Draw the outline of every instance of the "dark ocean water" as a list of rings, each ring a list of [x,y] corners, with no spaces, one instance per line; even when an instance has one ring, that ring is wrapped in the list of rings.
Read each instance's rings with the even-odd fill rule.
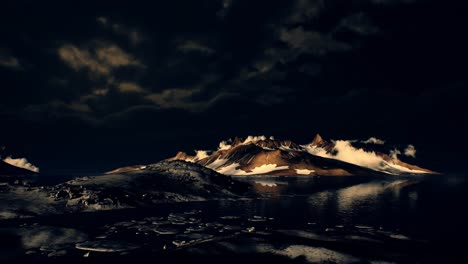
[[[166,264],[175,261],[188,263],[205,262],[219,263],[221,256],[230,255],[228,263],[263,261],[282,263],[313,263],[317,255],[330,254],[327,250],[335,252],[323,263],[378,263],[383,260],[389,263],[463,263],[467,256],[465,247],[468,243],[468,178],[463,174],[379,178],[359,177],[250,177],[242,179],[253,183],[261,194],[261,198],[184,203],[160,205],[155,207],[59,215],[0,222],[0,228],[6,229],[21,226],[41,226],[76,229],[87,233],[91,241],[103,236],[110,241],[124,241],[140,247],[137,253],[120,256],[98,254],[93,263],[99,263],[112,260],[126,262],[136,257],[141,261],[156,257]],[[174,243],[182,240],[187,233],[199,235],[201,241],[208,236],[207,242],[177,248]],[[61,263],[62,258],[46,258],[39,252],[36,261]],[[68,250],[72,259],[67,261],[83,262],[82,254]],[[259,249],[263,247],[276,250],[279,255],[267,255]],[[154,229],[175,231],[168,235],[154,234]],[[188,232],[189,228],[201,229]],[[287,253],[290,258],[281,258]],[[298,244],[302,251],[297,253]]]
[[[338,179],[324,177],[309,180],[301,178],[293,180],[275,177],[251,180],[265,184],[273,183],[280,186],[283,182],[288,184],[278,195],[273,191],[268,199],[251,201],[245,207],[241,206],[240,212],[244,209],[247,214],[264,214],[273,216],[286,224],[299,223],[305,219],[325,225],[352,225],[360,224],[399,230],[418,237],[430,239],[453,238],[465,238],[468,230],[468,175],[459,174],[457,175],[430,175],[422,176],[392,177],[384,179],[367,181],[368,178],[353,179],[345,178]]]

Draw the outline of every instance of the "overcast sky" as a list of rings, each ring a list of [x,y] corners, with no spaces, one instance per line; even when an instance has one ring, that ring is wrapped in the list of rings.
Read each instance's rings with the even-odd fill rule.
[[[318,132],[328,139],[365,139],[374,136],[395,144],[414,144],[418,150],[417,163],[436,169],[455,168],[464,152],[466,93],[468,86],[467,17],[462,6],[450,5],[451,1],[407,0],[202,0],[134,1],[47,1],[10,1],[15,4],[2,3],[0,23],[0,145],[6,146],[8,152],[20,157],[25,157],[44,171],[101,171],[128,164],[154,162],[174,155],[177,151],[216,147],[220,139],[259,134],[306,143]]]

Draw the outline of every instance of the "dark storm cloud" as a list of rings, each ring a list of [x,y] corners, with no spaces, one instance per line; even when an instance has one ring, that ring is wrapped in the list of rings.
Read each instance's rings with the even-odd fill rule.
[[[288,45],[292,51],[296,51],[299,53],[310,53],[319,56],[325,55],[329,52],[345,51],[350,49],[350,46],[348,44],[337,41],[330,37],[315,31],[305,31],[302,27],[298,27],[290,30],[282,29],[280,33],[280,40],[288,44]]]
[[[345,17],[341,20],[335,30],[338,32],[342,31],[346,31],[361,35],[372,35],[380,33],[380,29],[365,12],[358,12]]]
[[[180,51],[184,53],[194,52],[198,52],[208,54],[208,55],[211,54],[215,53],[215,50],[199,42],[191,40],[187,40],[180,44],[177,48]]]
[[[458,64],[467,60],[466,42],[461,35],[465,22],[458,8],[448,4],[441,6],[432,1],[386,0],[343,1],[333,0],[258,1],[238,0],[198,1],[177,0],[150,2],[140,1],[85,2],[67,9],[62,2],[39,3],[22,2],[6,7],[7,13],[0,18],[2,40],[0,44],[0,114],[11,129],[3,132],[20,143],[18,148],[40,154],[45,145],[58,152],[60,145],[75,137],[74,147],[79,150],[68,159],[79,159],[86,147],[94,149],[93,159],[106,158],[111,164],[124,162],[129,157],[121,153],[129,151],[146,160],[155,160],[166,157],[178,150],[199,147],[231,137],[257,133],[308,141],[316,131],[333,138],[366,138],[373,136],[426,144],[432,136],[426,130],[447,134],[442,127],[450,127],[447,116],[458,117],[463,110],[461,101],[467,73]],[[419,158],[424,149],[417,144]],[[149,155],[155,148],[157,153]]]
[[[128,26],[124,24],[116,22],[107,17],[103,17],[101,16],[96,18],[96,20],[100,26],[102,26],[104,29],[109,30],[115,34],[121,36],[128,38],[129,42],[133,45],[135,46],[140,44],[146,39],[145,34],[138,29],[134,27]]]
[[[104,111],[106,104],[114,104],[108,99],[111,97],[117,97],[116,93],[120,93],[124,96],[128,96],[128,93],[143,94],[148,92],[137,83],[131,80],[125,80],[120,77],[122,74],[121,70],[127,68],[135,69],[138,71],[144,71],[146,66],[139,60],[113,43],[98,41],[93,41],[81,47],[70,44],[64,44],[57,49],[57,54],[64,63],[74,71],[78,73],[85,72],[89,78],[89,84],[90,88],[88,92],[69,102],[69,108],[78,111],[76,112],[90,113],[99,108]]]
[[[2,51],[0,48],[0,67],[2,67],[13,70],[17,70],[22,69],[22,67],[18,59],[12,55],[5,51]]]
[[[82,48],[69,44],[63,45],[58,50],[58,54],[61,60],[62,60],[69,66],[76,71],[83,70],[83,69],[88,70],[90,74],[105,75],[109,75],[113,69],[130,66],[143,67],[142,63],[125,52],[120,48],[117,45],[97,42],[92,50]]]
[[[317,19],[322,12],[325,7],[325,2],[327,1],[321,0],[295,0],[292,9],[290,13],[287,17],[286,22],[290,24],[294,24],[303,23],[312,20]]]

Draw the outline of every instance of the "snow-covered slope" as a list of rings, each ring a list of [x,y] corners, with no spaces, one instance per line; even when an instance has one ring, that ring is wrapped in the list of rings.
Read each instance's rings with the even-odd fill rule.
[[[257,136],[249,136],[245,139],[239,138],[221,142],[217,151],[197,151],[194,156],[181,152],[168,160],[182,160],[199,164],[215,170],[220,173],[228,175],[309,175],[338,176],[384,173],[393,175],[435,173],[426,169],[400,161],[397,155],[399,151],[395,149],[392,153],[386,154],[372,150],[372,144],[359,148],[352,145],[354,141],[346,140],[327,141],[317,134],[311,143],[300,145],[288,140],[277,140],[273,137]],[[368,140],[362,142],[380,143],[384,141]]]
[[[310,143],[302,146],[307,152],[313,155],[339,160],[381,172],[394,175],[403,174],[431,174],[436,172],[403,162],[397,156],[402,152],[397,149],[393,149],[389,151],[389,155],[372,148],[376,144],[382,146],[384,141],[375,139],[374,141],[369,139],[361,142],[369,142],[365,144],[357,147],[352,144],[360,142],[356,140],[336,140],[329,142],[317,135],[315,139]]]
[[[214,171],[198,164],[182,161],[163,161],[158,163],[136,167],[134,171],[117,172],[109,174],[92,177],[88,177],[67,182],[66,185],[73,194],[74,199],[68,203],[75,203],[82,204],[87,201],[92,201],[97,207],[101,207],[100,203],[103,203],[107,207],[109,203],[113,206],[122,205],[133,206],[150,203],[181,201],[188,201],[232,197],[236,196],[236,193],[246,191],[246,186]],[[88,198],[95,196],[95,198]]]
[[[234,198],[249,191],[249,185],[238,181],[197,164],[183,161],[163,161],[158,163],[140,167],[134,171],[118,172],[104,175],[81,177],[55,185],[44,185],[24,186],[20,184],[6,184],[0,185],[0,219],[32,216],[46,214],[53,214],[67,212],[103,210],[107,210],[145,206],[162,203],[211,200],[218,199]]]

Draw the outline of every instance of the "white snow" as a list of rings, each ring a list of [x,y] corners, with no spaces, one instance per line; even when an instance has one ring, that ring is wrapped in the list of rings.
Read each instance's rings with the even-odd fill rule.
[[[196,161],[209,157],[208,151],[206,150],[196,150],[196,154],[194,159],[192,160],[195,161]]]
[[[229,165],[218,169],[217,170],[218,172],[223,174],[230,175],[253,175],[266,174],[273,171],[284,170],[289,169],[289,166],[278,166],[275,164],[264,164],[258,167],[255,167],[252,171],[248,172],[245,171],[237,168],[240,166],[238,163],[233,163]]]
[[[229,160],[227,159],[218,159],[220,158],[217,159],[213,162],[209,164],[206,165],[207,168],[213,169],[215,170],[226,163]]]
[[[309,175],[314,172],[315,172],[314,170],[304,169],[295,169],[297,174],[304,175]]]
[[[259,136],[252,136],[250,135],[240,144],[245,145],[246,145],[250,143],[254,143],[259,141],[266,140],[267,138],[267,137],[263,135]],[[224,140],[226,141],[222,141],[219,143],[218,150],[228,150],[232,148],[232,146],[233,145],[229,144],[230,140]],[[269,137],[270,140],[274,140],[274,137],[272,136]],[[263,148],[266,149],[271,150],[273,149]]]
[[[309,153],[310,154],[317,156],[323,157],[327,158],[333,156],[329,154],[328,154],[326,150],[322,148],[314,146],[307,145],[303,145],[300,147],[303,147],[304,151]]]
[[[221,141],[219,144],[218,150],[227,150],[231,148],[232,146],[232,145],[227,143],[227,141]]]
[[[266,137],[264,135],[260,136],[251,136],[249,135],[244,141],[242,144],[247,144],[251,142],[255,142],[263,140],[266,140]]]
[[[305,245],[291,245],[283,249],[275,249],[269,245],[259,245],[257,248],[258,251],[263,252],[271,252],[278,255],[286,256],[292,259],[295,259],[301,256],[303,256],[308,263],[322,263],[326,262],[339,263],[353,263],[360,260],[353,256],[325,248],[321,247],[313,247]]]
[[[424,171],[418,170],[413,170],[409,168],[404,167],[396,164],[389,164],[389,166],[402,172],[417,174],[426,174],[429,173]]]
[[[262,149],[272,151],[276,149],[265,147],[266,146],[261,146]]]
[[[278,148],[285,151],[288,151],[292,150],[290,147],[283,145],[282,145]]]

